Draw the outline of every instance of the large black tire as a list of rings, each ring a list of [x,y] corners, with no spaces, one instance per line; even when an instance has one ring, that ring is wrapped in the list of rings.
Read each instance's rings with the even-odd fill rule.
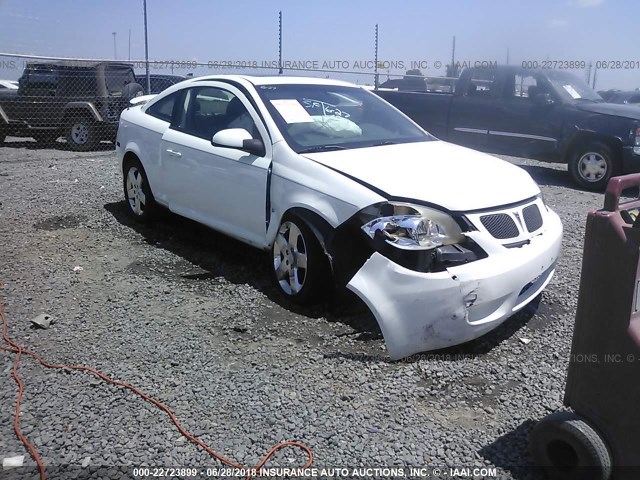
[[[98,127],[95,121],[89,116],[72,116],[67,119],[66,134],[67,143],[70,149],[77,151],[87,151],[95,149],[100,142]]]
[[[272,248],[271,263],[271,269],[272,277],[277,287],[290,301],[300,304],[309,304],[319,301],[329,290],[331,275],[328,260],[317,238],[304,221],[295,215],[286,215],[280,225]]]
[[[579,185],[588,190],[600,191],[605,189],[610,178],[618,174],[620,169],[620,160],[611,147],[601,142],[593,141],[580,146],[572,151],[568,164],[568,170],[573,180]]]
[[[609,480],[612,472],[612,463],[610,454],[604,441],[597,431],[578,415],[568,412],[557,412],[542,419],[531,432],[530,441],[530,448],[535,466],[542,467],[548,478],[556,480]]]
[[[156,216],[158,208],[151,190],[146,173],[140,161],[136,158],[130,158],[124,161],[123,170],[123,190],[128,212],[137,221],[143,223],[149,222]]]
[[[0,130],[0,144],[3,144],[6,138],[6,133],[4,131]]]

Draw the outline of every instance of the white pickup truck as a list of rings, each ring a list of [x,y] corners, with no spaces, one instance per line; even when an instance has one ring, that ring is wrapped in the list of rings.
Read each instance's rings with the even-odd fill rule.
[[[124,194],[132,216],[146,222],[160,206],[204,224],[233,238],[270,252],[274,282],[291,301],[309,302],[336,285],[350,288],[368,305],[379,323],[390,356],[394,359],[471,340],[491,330],[535,298],[552,278],[561,243],[562,226],[558,216],[545,205],[538,186],[524,170],[489,155],[437,140],[392,106],[369,91],[345,82],[311,78],[223,76],[188,79],[153,97],[143,98],[122,113],[117,138],[117,155],[122,167]]]

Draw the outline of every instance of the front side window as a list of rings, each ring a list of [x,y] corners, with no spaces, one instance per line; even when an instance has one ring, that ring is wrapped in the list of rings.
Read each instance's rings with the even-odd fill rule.
[[[532,98],[539,93],[543,93],[538,85],[537,79],[531,75],[515,75],[514,80],[514,84],[511,90],[507,95],[507,97],[524,98]]]
[[[231,128],[242,128],[246,130],[255,138],[259,138],[256,126],[249,112],[239,98],[229,91],[215,87],[195,87],[187,90],[185,97],[184,106],[174,127],[181,131],[210,141],[218,131]]]
[[[379,145],[433,140],[434,139],[377,96],[361,88],[344,86],[292,84],[279,84],[257,86],[259,94],[291,148],[298,153],[336,149],[350,149]]]

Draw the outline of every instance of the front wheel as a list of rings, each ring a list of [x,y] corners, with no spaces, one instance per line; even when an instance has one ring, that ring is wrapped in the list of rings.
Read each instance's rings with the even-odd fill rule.
[[[610,178],[617,173],[618,159],[610,146],[600,142],[592,142],[575,150],[570,158],[568,167],[573,180],[581,186],[589,190],[604,190]]]
[[[586,421],[576,414],[568,412],[557,412],[542,419],[532,431],[530,439],[530,448],[535,465],[543,468],[548,477],[555,480],[609,480],[612,472],[612,462],[607,446],[597,431],[592,428]]]
[[[318,300],[328,289],[330,278],[330,270],[327,258],[319,242],[307,224],[297,217],[289,216],[284,218],[278,230],[272,249],[272,273],[278,289],[288,298],[292,301],[301,304],[308,304]]]
[[[125,161],[123,172],[123,182],[124,194],[129,213],[138,221],[143,223],[152,219],[156,213],[157,207],[145,172],[140,162],[136,158]]]
[[[66,141],[72,150],[81,151],[86,151],[94,149],[99,143],[97,126],[91,118],[82,116],[70,119],[67,125]]]

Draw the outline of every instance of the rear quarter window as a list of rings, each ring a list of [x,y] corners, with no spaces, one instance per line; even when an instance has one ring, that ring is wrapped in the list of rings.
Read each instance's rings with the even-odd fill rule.
[[[176,102],[177,97],[180,92],[176,92],[172,94],[165,97],[147,108],[146,113],[152,116],[170,123],[172,119],[173,110]]]

